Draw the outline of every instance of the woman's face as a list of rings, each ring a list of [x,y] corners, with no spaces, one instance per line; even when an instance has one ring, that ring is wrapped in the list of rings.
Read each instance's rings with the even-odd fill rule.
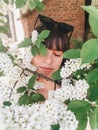
[[[54,72],[59,69],[59,68],[61,65],[63,59],[62,56],[63,52],[62,51],[52,50],[47,49],[47,54],[44,56],[40,54],[35,56],[32,60],[32,62],[37,68],[37,72],[39,72],[39,73],[44,75],[48,77],[52,77],[51,76],[53,73]]]

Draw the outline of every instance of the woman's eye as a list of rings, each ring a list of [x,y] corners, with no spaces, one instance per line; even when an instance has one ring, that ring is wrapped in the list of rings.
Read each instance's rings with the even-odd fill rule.
[[[60,57],[62,55],[58,54],[54,54],[55,56]]]

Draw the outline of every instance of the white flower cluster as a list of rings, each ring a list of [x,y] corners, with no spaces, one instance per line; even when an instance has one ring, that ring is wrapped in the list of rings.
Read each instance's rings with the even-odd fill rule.
[[[77,80],[71,79],[69,78],[71,74],[76,71],[83,68],[89,68],[92,66],[88,64],[81,65],[81,60],[79,59],[70,59],[70,60],[65,62],[65,64],[61,69],[60,76],[61,74],[62,79],[61,88],[56,90],[57,91],[50,91],[49,94],[49,98],[51,99],[55,97],[56,99],[61,101],[64,102],[64,101],[69,99],[72,100],[78,99],[81,100],[86,99],[87,95],[87,91],[89,87],[89,86],[85,79],[81,80]]]
[[[1,100],[0,101],[0,106],[2,106],[4,101],[9,101],[13,103],[16,103],[17,105],[19,97],[23,94],[18,93],[20,94],[17,93],[17,88],[24,86],[26,86],[28,81],[30,77],[29,75],[28,77],[24,75],[21,76],[20,76],[18,80],[13,79],[12,77],[4,76],[0,77],[0,94],[1,92],[0,97]],[[39,82],[36,81],[34,87],[32,87],[36,90],[44,87],[44,85]]]
[[[65,64],[61,69],[61,70],[60,74],[62,78],[66,78],[70,76],[71,74],[77,70],[85,68],[87,68],[87,69],[91,67],[91,65],[87,63],[86,63],[82,65],[81,64],[81,59],[79,58],[75,59],[71,59],[66,61]]]
[[[1,13],[5,15],[7,14],[6,6],[6,2],[5,4],[4,0],[0,0],[0,13]]]
[[[0,38],[2,42],[2,44],[6,47],[10,46],[9,45],[10,42],[11,44],[11,39],[9,38],[8,37],[6,34],[2,33],[0,33]]]
[[[60,127],[60,130],[76,130],[78,123],[78,122],[75,117],[75,116],[71,111],[67,110],[67,106],[60,102],[55,100],[46,100],[44,103],[40,104],[34,104],[30,106],[19,106],[14,104],[9,107],[7,107],[0,109],[0,123],[2,124],[3,130],[16,130],[16,127],[19,130],[51,130],[51,125],[54,125],[59,123]]]
[[[12,61],[8,55],[4,53],[0,53],[0,70],[1,70],[1,72],[3,72],[3,75],[5,75],[5,76],[13,77],[13,79],[15,79],[15,77],[18,77],[21,71],[20,70],[19,68],[13,65]],[[17,79],[18,79],[18,78]]]
[[[41,82],[38,82],[36,81],[33,87],[36,91],[37,90],[40,89],[45,88],[45,84]]]
[[[7,15],[6,5],[4,1],[2,0],[0,0],[0,13],[3,15],[0,15],[0,26],[4,26],[5,24],[6,22],[7,24],[7,18],[4,16]]]
[[[49,99],[51,99],[56,98],[56,99],[61,101],[64,102],[64,101],[69,99],[72,100],[78,99],[81,100],[86,99],[87,93],[87,91],[89,87],[88,82],[87,84],[86,80],[82,80],[74,81],[74,83],[73,85],[69,79],[63,79],[62,82],[61,88],[54,91],[50,91],[49,94]]]
[[[33,44],[35,44],[35,42],[37,39],[39,35],[37,31],[38,30],[33,30],[31,39]]]
[[[20,75],[22,71],[21,69],[13,65],[12,61],[8,55],[3,53],[0,53],[1,60],[0,61],[0,70],[2,70],[3,71],[5,76],[0,77],[0,99],[0,124],[2,129],[5,130],[46,130],[51,130],[51,125],[59,124],[60,126],[60,130],[65,130],[63,129],[70,130],[76,130],[77,126],[78,126],[78,122],[75,117],[75,116],[72,112],[67,110],[67,106],[61,102],[57,100],[53,99],[51,100],[47,100],[43,103],[36,104],[24,106],[20,106],[17,104],[20,94],[19,95],[16,93],[16,89],[21,86],[25,86],[27,83],[29,79],[29,74],[28,77],[23,75],[23,73],[20,77]],[[9,99],[12,103],[12,105],[8,107],[9,106],[4,107],[3,105],[3,101],[9,101]],[[43,85],[37,82],[36,81],[35,88],[37,89]]]
[[[24,73],[22,73],[23,71],[21,68],[16,65],[15,66],[9,56],[5,53],[0,53],[0,71],[2,74],[2,76],[0,78],[0,94],[1,92],[0,96],[1,98],[0,102],[2,105],[2,102],[6,100],[10,100],[16,102],[18,101],[19,97],[18,93],[17,95],[16,93],[16,89],[20,87],[25,86],[27,85],[28,81],[31,77],[34,74],[30,73],[26,74],[28,72]],[[40,83],[36,81],[34,88],[37,89],[41,88],[42,87],[43,89],[43,84],[40,84]],[[28,63],[28,65],[29,69],[33,68],[32,69],[34,72],[35,68],[32,64],[31,68]],[[26,54],[28,54],[27,52]],[[30,58],[29,56],[28,58]]]
[[[88,64],[81,65],[81,60],[79,59],[72,59],[68,61],[67,60],[64,66],[63,66],[60,73],[62,78],[61,88],[57,89],[54,91],[49,91],[48,98],[44,103],[39,103],[31,105],[23,106],[19,106],[18,104],[18,100],[21,95],[21,93],[17,94],[16,89],[22,86],[26,86],[28,82],[28,81],[32,75],[32,73],[28,73],[28,71],[24,71],[24,73],[21,72],[23,72],[22,68],[28,68],[33,71],[35,71],[36,67],[31,64],[31,60],[33,57],[32,55],[29,47],[24,49],[25,48],[19,49],[17,47],[17,43],[13,45],[10,42],[9,46],[10,44],[9,52],[13,52],[14,55],[18,55],[15,61],[20,67],[13,65],[12,61],[8,55],[4,53],[0,53],[0,72],[4,72],[2,77],[0,77],[0,106],[0,123],[2,130],[47,130],[51,130],[51,125],[59,124],[60,125],[60,129],[58,130],[76,130],[78,125],[78,121],[76,120],[75,116],[71,111],[67,110],[67,107],[63,102],[68,99],[73,100],[77,99],[81,100],[85,100],[87,95],[87,91],[89,87],[89,86],[85,80],[71,80],[67,78],[74,72],[78,70],[83,68],[87,68],[92,67]],[[32,33],[32,41],[34,45],[38,37],[38,33],[35,29]],[[44,87],[44,85],[36,81],[34,87],[35,90],[39,89]],[[12,105],[8,107],[4,107],[3,104],[4,101],[11,101]]]
[[[14,88],[15,83],[20,79],[20,75],[22,71],[19,67],[13,65],[12,61],[8,55],[4,53],[0,53],[0,58],[1,56],[0,61],[0,72],[1,72],[3,73],[1,77],[0,78],[0,98],[1,96],[0,100],[1,98],[0,103],[2,104],[3,101],[8,100],[10,99],[11,93]]]
[[[36,71],[36,66],[34,66],[31,62],[31,61],[33,57],[31,53],[31,49],[30,51],[31,48],[29,47],[27,48],[20,48],[19,55],[18,53],[18,58],[16,59],[22,59],[20,60],[15,61],[17,62],[17,65],[18,63],[21,67],[25,68],[28,68],[32,70],[32,71]]]
[[[23,63],[27,69],[28,68],[29,68],[34,71],[36,70],[36,68],[32,63],[31,65],[31,61],[33,57],[31,53],[31,51],[29,47],[25,49],[25,53],[23,54],[25,54],[23,59]]]
[[[12,0],[8,0],[9,3],[7,5],[5,1],[4,3],[4,0],[0,0],[0,12],[5,15],[10,11],[12,11],[14,7],[12,4]]]

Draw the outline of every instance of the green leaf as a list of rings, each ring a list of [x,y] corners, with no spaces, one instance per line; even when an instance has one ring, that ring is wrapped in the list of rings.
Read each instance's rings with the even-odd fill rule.
[[[96,81],[97,79],[98,81],[98,68],[97,68],[95,69],[94,69],[87,74],[87,78],[86,78],[88,83],[91,83]]]
[[[0,21],[0,23],[3,23],[4,25],[4,20],[1,16]],[[3,17],[4,17],[4,16],[3,15]],[[3,26],[3,25],[2,24],[2,26]]]
[[[60,69],[56,71],[52,74],[52,78],[55,80],[61,80],[61,78],[60,74],[61,70]]]
[[[33,56],[36,56],[38,53],[38,48],[36,46],[32,46],[31,48],[31,52]]]
[[[86,74],[86,71],[83,69],[82,69],[75,71],[73,74],[73,78],[77,80],[78,79],[84,79]]]
[[[3,13],[0,12],[0,16],[4,16]]]
[[[35,42],[36,47],[39,49],[40,47],[40,45],[42,41],[43,40],[38,38]]]
[[[0,70],[0,77],[3,76],[4,76],[4,72]]]
[[[0,26],[0,32],[4,33],[8,32],[8,27],[6,26]]]
[[[92,29],[92,31],[98,39],[98,28],[97,30],[98,22],[98,8],[95,8],[97,7],[90,5],[92,6],[83,6],[83,10],[84,8],[89,14],[89,22]]]
[[[94,113],[95,111],[95,115],[96,125],[96,129],[98,130],[98,106],[96,109],[95,107]]]
[[[51,125],[52,130],[59,130],[60,129],[60,125],[58,124],[53,124],[55,125]]]
[[[29,3],[30,10],[31,10],[35,9],[36,5],[34,1],[35,0],[30,0]]]
[[[21,87],[17,89],[17,93],[23,93],[26,89],[26,87],[24,86],[22,87]]]
[[[47,52],[47,50],[46,46],[42,43],[40,44],[39,53],[45,56]]]
[[[98,86],[93,86],[89,88],[87,98],[88,99],[91,101],[95,101],[98,100]]]
[[[85,129],[87,125],[87,113],[83,114],[76,114],[76,118],[79,122],[78,127],[76,130],[85,130]]]
[[[82,6],[82,8],[90,14],[97,18],[98,18],[98,10],[95,6],[91,5],[87,6]]]
[[[38,0],[34,0],[35,4],[36,4],[36,8],[38,11],[42,11],[44,8],[44,4]]]
[[[40,39],[45,39],[49,36],[50,32],[49,30],[45,30],[41,31],[41,32],[39,36]]]
[[[97,30],[98,22],[98,18],[94,17],[93,15],[89,15],[89,21],[92,31],[97,38],[98,38],[98,28]]]
[[[90,125],[91,126],[91,130],[95,130],[96,126],[96,117],[95,112],[90,109],[88,113]]]
[[[87,101],[79,100],[75,100],[71,102],[68,104],[68,109],[75,113],[86,113],[88,110],[90,105],[89,104]]]
[[[96,100],[96,104],[98,105],[98,100]]]
[[[12,104],[12,103],[8,101],[4,101],[3,104],[5,106],[11,106]]]
[[[31,89],[32,89],[35,83],[36,77],[35,75],[31,77],[28,82],[28,88]]]
[[[12,54],[8,54],[8,55],[12,61],[12,63],[15,59],[15,58]]]
[[[31,103],[30,97],[26,94],[22,95],[19,99],[18,102],[20,106],[23,105],[27,105]]]
[[[28,0],[18,0],[14,1],[16,2],[16,8],[20,8],[24,6]]]
[[[24,41],[21,42],[18,46],[18,48],[27,47],[28,47],[32,44],[32,40],[29,38],[25,38]]]
[[[15,0],[11,0],[11,4],[15,4]]]
[[[51,31],[45,30],[41,31],[41,33],[39,35],[39,36],[36,41],[35,44],[39,49],[40,47],[43,42],[48,36],[50,32]],[[42,47],[41,46],[41,48],[42,48]],[[45,47],[44,46],[44,48],[45,48]]]
[[[68,100],[65,100],[64,103],[65,104],[67,105],[71,102],[69,98]]]
[[[9,4],[9,0],[5,0],[3,1],[7,4]]]
[[[80,49],[71,49],[66,51],[65,51],[63,55],[63,58],[69,58],[67,59],[72,58],[70,59],[76,58],[80,58]]]
[[[44,101],[45,101],[45,97],[41,94],[34,93],[33,92],[32,97],[33,102]]]
[[[0,42],[0,52],[6,52],[7,50],[8,49],[4,46],[3,45],[1,41]]]
[[[80,55],[82,64],[86,63],[90,63],[94,61],[94,60],[98,58],[98,40],[96,39],[93,39],[89,40],[83,44],[81,51],[81,54]]]

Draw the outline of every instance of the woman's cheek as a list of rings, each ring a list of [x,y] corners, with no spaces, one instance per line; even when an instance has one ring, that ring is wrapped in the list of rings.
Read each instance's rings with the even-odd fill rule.
[[[54,66],[56,69],[56,70],[60,68],[58,67],[60,67],[62,62],[62,58],[58,59],[60,60],[55,60],[54,65]]]
[[[32,64],[34,64],[35,66],[39,63],[36,62],[38,62],[35,56],[32,60]]]

